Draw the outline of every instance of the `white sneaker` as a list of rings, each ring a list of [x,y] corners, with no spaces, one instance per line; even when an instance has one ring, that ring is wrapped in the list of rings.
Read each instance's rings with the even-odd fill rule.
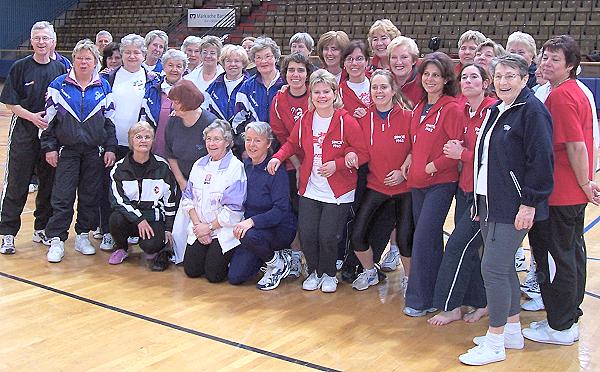
[[[524,310],[529,311],[537,311],[544,310],[545,308],[543,301],[541,296],[530,296],[531,299],[521,304],[521,308]]]
[[[526,271],[528,270],[528,266],[526,260],[524,249],[523,247],[519,247],[516,252],[515,257],[515,268],[517,272],[522,271]]]
[[[506,354],[504,348],[497,351],[495,351],[488,346],[484,343],[468,350],[468,352],[459,356],[459,360],[464,364],[477,366],[490,364],[491,363],[502,361],[506,359]]]
[[[94,255],[96,252],[95,248],[91,243],[89,240],[89,234],[87,233],[83,233],[76,235],[75,242],[75,250],[85,255]]]
[[[98,240],[102,239],[104,235],[101,231],[100,227],[99,227],[94,231],[93,232],[93,238]]]
[[[34,192],[38,191],[39,187],[38,184],[29,184],[28,188],[28,192],[30,193],[34,193]]]
[[[325,293],[332,293],[336,291],[338,282],[337,277],[333,276],[333,277],[328,276],[327,274],[323,274],[320,285],[321,287],[321,291]]]
[[[421,317],[427,315],[428,313],[432,313],[437,311],[437,309],[432,307],[432,308],[425,309],[421,310],[419,309],[415,309],[411,307],[405,306],[403,310],[403,314],[413,317]]]
[[[536,274],[535,265],[531,265],[528,273],[524,282],[520,286],[520,290],[532,299],[535,296],[540,296],[541,294],[540,288],[537,279]]]
[[[532,322],[530,323],[529,328],[534,329],[549,326],[547,319],[544,319],[544,320]],[[570,329],[573,333],[573,337],[575,342],[579,341],[579,327],[578,323],[573,323],[573,324]]]
[[[552,329],[547,323],[546,325],[534,328],[527,328],[523,329],[523,336],[528,339],[536,342],[560,345],[572,345],[576,341],[574,332],[572,327],[568,329],[560,331]]]
[[[293,251],[291,254],[291,266],[289,276],[292,276],[296,278],[300,277],[301,273],[302,259],[302,253]]]
[[[321,278],[317,275],[316,271],[313,271],[305,280],[303,283],[302,288],[305,290],[311,291],[316,290],[320,287],[321,283]]]
[[[391,248],[390,249],[384,257],[381,266],[381,270],[385,272],[390,272],[396,270],[397,266],[399,265],[400,259],[400,255],[399,250]]]
[[[277,288],[281,281],[283,279],[289,275],[291,263],[290,265],[289,255],[288,257],[287,254],[279,252],[275,252],[275,260],[271,263],[267,264],[267,269],[264,276],[257,284],[257,288],[263,290],[271,290]]]
[[[61,241],[60,238],[56,237],[51,239],[51,242],[50,247],[47,254],[47,258],[48,262],[55,263],[61,262],[61,261],[64,256],[64,242]]]
[[[139,237],[128,237],[127,241],[128,243],[128,245],[135,245],[139,243]]]
[[[102,250],[109,251],[107,250],[112,250],[114,247],[114,241],[111,234],[109,233],[107,233],[102,236],[102,240],[99,247]]]
[[[524,349],[524,338],[521,333],[513,334],[504,333],[504,347],[507,349]],[[485,335],[483,336],[478,336],[473,338],[474,345],[482,345],[485,341]]]
[[[344,261],[342,260],[336,260],[336,269],[337,271],[341,270],[341,269],[343,266]]]
[[[50,244],[50,240],[46,235],[44,230],[35,230],[33,233],[32,237],[32,241],[36,243],[41,243],[47,246],[51,245]]]
[[[408,285],[408,280],[409,280],[408,276],[404,276],[402,279],[401,284],[401,288],[403,295],[404,299],[406,297],[406,293]]]
[[[574,340],[575,342],[579,341],[579,327],[578,323],[573,323],[573,324],[570,329],[572,331]]]
[[[548,322],[547,319],[543,319],[545,320],[531,322],[529,326],[529,328],[533,328],[531,329],[538,328],[548,326]]]
[[[360,291],[368,289],[369,286],[373,286],[378,284],[379,282],[377,271],[375,268],[370,272],[366,269],[362,270],[364,271],[352,282],[352,288]]]
[[[0,247],[0,254],[14,254],[16,251],[14,243],[14,238],[16,238],[12,235],[7,234],[3,237],[1,246]]]

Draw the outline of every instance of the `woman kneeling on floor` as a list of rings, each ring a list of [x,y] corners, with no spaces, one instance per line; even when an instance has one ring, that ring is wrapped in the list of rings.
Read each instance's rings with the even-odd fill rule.
[[[191,169],[187,185],[181,199],[182,208],[189,214],[191,221],[187,230],[187,245],[183,258],[185,274],[193,278],[205,275],[209,282],[223,282],[227,277],[228,267],[233,255],[233,250],[241,243],[233,234],[234,228],[243,218],[243,203],[246,197],[246,177],[243,164],[232,154],[233,137],[232,130],[228,122],[218,119],[204,129],[203,135],[208,154],[195,162]]]
[[[291,209],[287,171],[283,168],[279,168],[274,175],[270,175],[266,169],[268,163],[271,158],[269,151],[273,137],[269,124],[264,122],[251,122],[246,127],[244,136],[245,142],[245,150],[249,157],[244,163],[247,180],[247,198],[244,204],[245,210],[245,219],[235,226],[234,235],[241,241],[241,245],[235,249],[230,265],[228,279],[231,284],[240,284],[256,276],[262,264],[266,263],[267,269],[264,276],[257,284],[257,288],[264,290],[270,290],[276,288],[282,279],[289,274],[291,266],[291,255],[283,253],[282,249],[289,249],[296,233],[296,218]]]
[[[109,220],[109,228],[115,243],[116,249],[109,258],[109,263],[114,265],[122,263],[128,256],[128,237],[139,237],[139,246],[152,261],[150,268],[154,271],[164,271],[168,266],[171,254],[165,243],[172,245],[172,238],[171,233],[176,209],[177,182],[166,161],[161,157],[151,154],[154,138],[154,130],[150,124],[142,121],[135,124],[128,130],[129,154],[116,163],[111,173],[111,200],[113,211]]]

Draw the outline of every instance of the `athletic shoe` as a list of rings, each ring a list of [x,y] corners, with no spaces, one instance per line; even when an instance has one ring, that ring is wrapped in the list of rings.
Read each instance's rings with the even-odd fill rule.
[[[327,293],[332,293],[336,291],[337,287],[338,281],[336,276],[331,277],[326,274],[323,274],[320,285],[321,289],[322,292]]]
[[[299,278],[301,274],[302,264],[302,256],[301,252],[297,251],[292,251],[291,256],[291,265],[290,269],[289,276],[292,276],[296,278]]]
[[[102,240],[99,246],[101,250],[106,250],[104,251],[112,250],[114,247],[114,241],[111,234],[107,233],[102,235]]]
[[[390,248],[390,249],[384,257],[381,266],[381,270],[385,272],[388,272],[395,271],[400,262],[400,255],[399,250],[392,248]]]
[[[321,278],[317,275],[316,271],[313,271],[304,281],[302,287],[304,290],[313,291],[318,289],[321,285]]]
[[[45,235],[45,231],[43,230],[35,230],[32,236],[32,241],[36,243],[41,243],[47,246],[51,245],[50,244],[50,239]]]
[[[571,329],[572,333],[573,333],[573,337],[575,342],[579,341],[579,327],[578,323],[573,323],[573,324],[570,329]]]
[[[412,308],[407,306],[405,306],[403,311],[405,315],[407,315],[413,317],[421,317],[427,315],[427,313],[432,313],[437,311],[437,309],[435,308],[430,308],[421,310]]]
[[[38,191],[39,185],[37,184],[29,184],[28,188],[28,192],[30,193],[34,193],[34,192]]]
[[[560,331],[552,329],[549,325],[545,325],[534,328],[527,328],[523,329],[523,336],[528,339],[536,342],[560,345],[572,345],[576,340],[574,332],[573,327],[565,330]]]
[[[137,245],[139,242],[139,237],[128,237],[127,241],[129,245]]]
[[[542,298],[539,294],[538,296],[530,296],[531,299],[521,304],[521,308],[524,310],[529,311],[537,311],[544,310],[545,308]]]
[[[539,286],[536,275],[535,267],[529,269],[529,271],[525,280],[520,286],[520,290],[524,293],[529,297],[540,296],[541,294]]]
[[[404,276],[402,279],[401,284],[401,288],[403,295],[404,299],[406,297],[406,293],[408,285],[408,276]]]
[[[117,250],[113,252],[109,258],[108,263],[112,265],[116,265],[120,264],[128,257],[128,253],[126,250],[122,249],[117,249]]]
[[[371,270],[364,269],[362,273],[358,275],[358,277],[354,280],[352,284],[352,288],[360,291],[368,289],[369,286],[373,286],[379,283],[377,272],[375,268]]]
[[[151,271],[160,272],[164,271],[168,268],[170,261],[171,256],[171,252],[167,250],[163,250],[157,254],[152,261],[151,265],[150,266]]]
[[[524,338],[521,333],[513,334],[504,333],[504,347],[507,349],[524,349]],[[473,338],[474,345],[482,345],[485,341],[485,336],[480,336]]]
[[[263,290],[271,290],[277,288],[281,281],[283,279],[288,276],[290,272],[291,262],[288,255],[284,253],[279,252],[275,252],[275,256],[272,263],[267,264],[267,269],[265,274],[261,280],[257,284],[257,288]]]
[[[12,235],[7,235],[9,234],[5,235],[4,235],[1,246],[0,247],[0,253],[3,254],[14,254],[16,251],[14,243],[14,238],[16,238]]]
[[[87,233],[82,233],[77,235],[76,234],[75,243],[75,250],[85,255],[93,255],[97,252],[95,248],[91,243],[89,239],[89,234]]]
[[[47,258],[48,262],[55,263],[61,262],[61,261],[64,256],[64,242],[61,241],[59,237],[55,237],[51,239],[51,242],[50,247],[47,254]]]
[[[527,266],[525,254],[524,249],[523,247],[519,247],[516,252],[515,257],[515,268],[517,272],[522,271],[526,271],[528,270],[528,266]]]
[[[93,238],[98,240],[102,239],[104,235],[101,231],[100,227],[99,227],[94,231],[93,232]]]
[[[544,320],[533,322],[530,323],[529,328],[534,329],[548,326],[548,322],[546,318]],[[578,323],[573,323],[573,324],[570,329],[573,333],[574,338],[574,342],[579,341],[579,327]]]
[[[476,366],[485,365],[496,362],[502,361],[506,359],[506,354],[503,348],[496,351],[491,348],[484,343],[468,350],[468,352],[459,356],[459,360],[463,363],[467,365],[472,365]]]
[[[345,261],[337,259],[339,260],[336,260],[336,271],[340,271],[343,265],[344,262]]]
[[[548,322],[547,319],[544,319],[544,320],[532,322],[530,323],[529,328],[531,328],[533,329],[548,326]]]

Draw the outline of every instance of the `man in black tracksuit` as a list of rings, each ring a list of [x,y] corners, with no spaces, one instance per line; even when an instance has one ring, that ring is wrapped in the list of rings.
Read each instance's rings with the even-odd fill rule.
[[[52,51],[56,36],[52,25],[47,22],[37,22],[31,30],[31,41],[34,54],[17,61],[12,65],[3,90],[0,99],[13,113],[8,140],[7,159],[4,187],[0,201],[0,234],[4,236],[0,249],[0,253],[11,254],[15,252],[14,239],[20,228],[21,222],[20,216],[27,200],[28,186],[35,169],[40,182],[36,200],[33,241],[38,242],[46,241],[44,230],[52,212],[50,201],[54,171],[40,154],[39,130],[47,128],[47,121],[44,117],[45,96],[49,83],[67,71],[61,62],[51,60],[50,55]]]

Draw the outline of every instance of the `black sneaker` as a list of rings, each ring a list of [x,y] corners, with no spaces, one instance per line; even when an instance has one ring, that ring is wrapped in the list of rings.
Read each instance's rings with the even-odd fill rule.
[[[168,250],[164,250],[160,252],[159,252],[153,260],[150,267],[151,271],[155,271],[159,272],[164,271],[168,268],[170,261],[171,256],[171,252],[167,251]]]

